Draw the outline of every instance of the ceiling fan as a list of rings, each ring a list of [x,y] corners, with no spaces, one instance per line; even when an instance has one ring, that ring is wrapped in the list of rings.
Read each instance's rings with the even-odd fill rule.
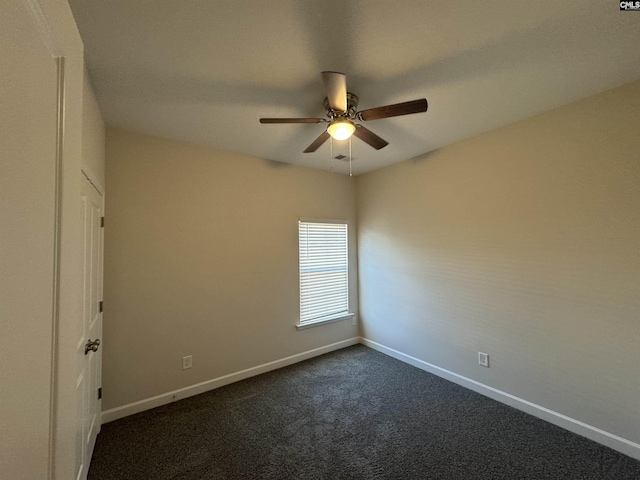
[[[328,119],[322,118],[260,118],[260,123],[266,124],[299,123],[328,123],[327,129],[305,149],[304,153],[315,152],[330,136],[337,140],[344,140],[354,135],[378,151],[388,145],[386,141],[365,127],[354,121],[366,121],[397,116],[426,112],[428,107],[427,99],[422,99],[357,111],[358,97],[351,92],[347,92],[346,83],[346,75],[338,72],[324,71],[322,75],[327,94],[324,105]]]

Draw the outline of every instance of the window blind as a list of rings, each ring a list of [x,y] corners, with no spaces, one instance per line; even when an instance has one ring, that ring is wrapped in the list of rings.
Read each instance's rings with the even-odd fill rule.
[[[346,223],[328,223],[299,221],[299,260],[300,292],[300,323],[320,321],[348,313],[349,308],[348,289],[348,239]]]

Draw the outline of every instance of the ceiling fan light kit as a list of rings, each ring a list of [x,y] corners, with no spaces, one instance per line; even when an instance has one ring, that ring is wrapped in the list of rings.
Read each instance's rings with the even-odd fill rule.
[[[328,132],[334,140],[345,140],[349,138],[353,134],[356,129],[355,124],[351,120],[345,119],[336,119],[331,122],[327,128]]]
[[[304,153],[314,153],[327,139],[345,140],[355,136],[377,150],[385,147],[389,143],[356,121],[366,121],[418,113],[427,112],[428,104],[426,98],[359,111],[357,111],[358,97],[346,90],[346,75],[340,72],[324,71],[322,75],[327,94],[324,103],[328,120],[321,118],[260,118],[260,123],[266,124],[285,123],[329,123],[326,129],[305,149]]]

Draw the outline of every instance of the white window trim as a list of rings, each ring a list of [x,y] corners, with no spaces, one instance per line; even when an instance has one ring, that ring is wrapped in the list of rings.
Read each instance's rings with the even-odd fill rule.
[[[305,322],[306,323],[297,323],[295,327],[299,330],[320,326],[326,324],[355,318],[355,313],[344,313],[330,317],[326,317],[318,320]]]
[[[356,317],[355,313],[348,311],[314,320],[303,322],[298,321],[296,324],[296,330],[302,330],[312,328],[327,324],[350,319],[354,321]],[[302,217],[297,220],[304,223],[322,223],[346,225],[347,227],[347,245],[349,242],[350,223],[346,220],[338,219],[327,219]],[[348,273],[347,285],[347,289],[350,290],[350,276]],[[347,253],[347,268],[350,261],[350,257]],[[348,310],[351,310],[349,300]],[[350,250],[347,246],[347,252]]]

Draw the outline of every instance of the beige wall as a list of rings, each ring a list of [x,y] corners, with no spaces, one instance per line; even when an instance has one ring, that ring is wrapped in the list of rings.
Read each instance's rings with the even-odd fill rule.
[[[0,144],[3,148],[0,165],[0,478],[26,479],[46,477],[49,466],[51,379],[52,337],[55,269],[53,263],[55,248],[56,147],[57,67],[46,46],[39,42],[40,33],[29,16],[25,15],[21,4],[3,6],[3,17],[0,26],[0,44],[14,47],[4,49],[0,61],[0,67],[4,73],[0,81],[0,99],[2,106],[0,117]],[[27,80],[32,76],[40,79],[37,86]]]
[[[213,152],[175,142],[107,128],[107,174],[108,194],[106,198],[103,381],[103,409],[107,410],[357,336],[357,326],[345,321],[299,331],[294,328],[299,316],[297,222],[299,217],[347,219],[351,227],[352,307],[357,309],[355,231],[355,188],[352,178],[321,171],[284,165],[230,153]],[[193,354],[193,369],[181,370],[181,357]]]
[[[77,375],[76,334],[82,311],[81,286],[82,245],[79,196],[80,186],[83,56],[83,47],[67,2],[63,0],[53,0],[37,3],[21,1],[3,3],[0,19],[0,69],[3,73],[0,77],[0,143],[2,147],[0,186],[0,368],[0,479],[75,479],[76,411],[75,383]],[[55,57],[64,58],[63,126],[58,130],[57,100],[58,80]],[[58,151],[57,141],[64,145],[62,152]]]
[[[357,187],[361,329],[363,336],[414,357],[475,380],[635,442],[640,442],[640,370],[640,134],[640,81],[444,148],[425,156],[358,177]],[[490,353],[491,366],[488,370],[477,365],[477,351]]]

